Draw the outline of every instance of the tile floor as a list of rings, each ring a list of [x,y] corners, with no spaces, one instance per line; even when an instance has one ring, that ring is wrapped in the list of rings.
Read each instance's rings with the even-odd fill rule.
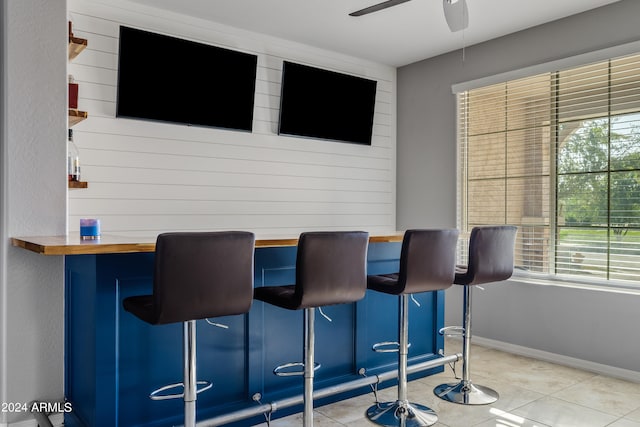
[[[433,387],[445,382],[454,382],[452,370],[447,366],[443,373],[410,382],[408,388],[409,400],[432,408],[439,416],[438,427],[640,427],[640,384],[609,377],[478,346],[472,346],[472,379],[476,383],[492,387],[500,393],[500,398],[495,404],[478,406],[464,406],[443,401],[433,395]],[[373,404],[373,395],[369,394],[316,408],[313,425],[323,427],[333,426],[366,427],[375,426],[364,417],[365,409]],[[300,427],[302,418],[300,413],[271,422],[271,427]],[[395,400],[397,390],[393,387],[379,391],[381,401]],[[459,340],[446,340],[446,354],[461,352]],[[459,362],[456,369],[462,370]]]

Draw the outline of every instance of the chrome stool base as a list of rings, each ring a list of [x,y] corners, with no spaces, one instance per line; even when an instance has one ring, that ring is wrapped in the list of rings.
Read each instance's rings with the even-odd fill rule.
[[[438,418],[433,410],[423,405],[398,400],[394,402],[389,402],[379,403],[368,408],[366,415],[370,421],[381,426],[392,427],[423,427],[430,426],[436,423]]]
[[[454,403],[469,405],[484,405],[493,403],[497,401],[499,397],[498,393],[494,390],[488,387],[469,383],[465,385],[463,381],[462,382],[447,384],[441,384],[434,389],[434,394],[444,400]]]

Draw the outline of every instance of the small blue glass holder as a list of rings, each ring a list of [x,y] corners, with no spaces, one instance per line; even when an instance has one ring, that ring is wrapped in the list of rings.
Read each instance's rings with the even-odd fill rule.
[[[81,240],[93,240],[100,239],[100,219],[80,219],[80,234]]]

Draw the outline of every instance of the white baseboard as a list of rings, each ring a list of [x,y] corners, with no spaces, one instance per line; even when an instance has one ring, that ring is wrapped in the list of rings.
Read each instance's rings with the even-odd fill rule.
[[[584,370],[612,377],[635,382],[640,383],[640,372],[620,368],[575,358],[526,347],[476,336],[472,338],[472,343],[519,355],[533,358],[561,365]]]

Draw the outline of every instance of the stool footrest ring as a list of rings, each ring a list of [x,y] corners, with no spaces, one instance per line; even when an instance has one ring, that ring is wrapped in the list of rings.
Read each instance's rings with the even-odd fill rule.
[[[440,329],[439,332],[440,335],[449,336],[463,336],[464,334],[464,327],[460,326],[448,326]]]
[[[388,341],[386,342],[381,342],[377,343],[372,346],[372,350],[376,352],[383,353],[398,352],[400,347],[399,342],[396,342]],[[409,343],[407,347],[408,348],[410,348],[411,344]],[[393,348],[388,348],[386,347],[390,347],[393,346]]]
[[[159,388],[155,390],[150,393],[149,398],[153,400],[164,400],[182,398],[184,397],[184,393],[174,394],[159,394],[172,389],[180,387],[184,390],[184,383],[174,383]],[[196,394],[198,394],[209,389],[213,387],[213,383],[208,381],[196,381],[197,386],[204,386],[196,390]]]
[[[293,362],[277,366],[273,371],[274,374],[278,376],[300,376],[304,375],[304,362]],[[322,366],[318,363],[314,363],[314,371],[318,370]],[[290,368],[303,368],[300,370],[292,371],[286,370]]]

